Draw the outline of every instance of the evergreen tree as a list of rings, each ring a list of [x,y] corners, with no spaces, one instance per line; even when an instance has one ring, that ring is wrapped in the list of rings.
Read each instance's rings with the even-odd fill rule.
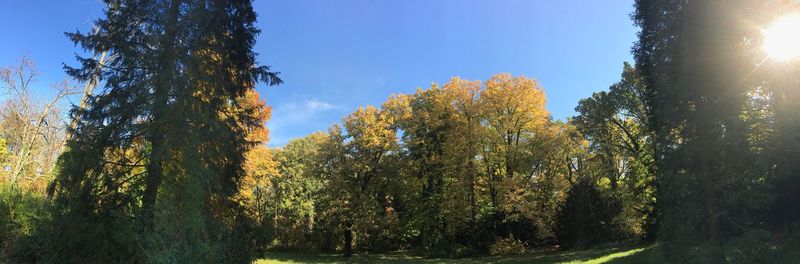
[[[103,89],[89,98],[87,108],[72,110],[79,120],[60,162],[61,171],[50,191],[56,198],[57,208],[67,223],[56,222],[57,255],[76,256],[66,262],[171,261],[247,261],[246,256],[239,258],[224,258],[234,252],[229,244],[239,214],[231,197],[237,193],[243,171],[244,153],[255,143],[246,137],[251,129],[260,126],[260,107],[241,103],[258,80],[273,85],[282,81],[265,66],[257,66],[252,48],[258,31],[254,26],[256,16],[249,1],[129,0],[108,0],[104,17],[94,22],[97,29],[94,33],[68,33],[68,37],[83,49],[96,53],[108,52],[109,56],[102,65],[93,59],[77,57],[82,64],[76,68],[65,66],[68,74],[82,82],[97,76],[104,85]],[[71,239],[97,242],[97,247],[83,243],[70,243]]]
[[[743,21],[740,14],[759,14],[763,3],[759,1],[696,1],[674,0],[652,1],[636,1],[634,20],[641,28],[638,42],[634,48],[634,57],[649,89],[645,101],[649,109],[650,126],[654,133],[661,226],[659,237],[670,257],[675,260],[711,263],[744,261],[741,256],[751,257],[765,252],[754,252],[767,237],[761,211],[769,201],[770,160],[759,147],[759,142],[751,140],[757,133],[759,119],[747,117],[748,95],[763,83],[753,75],[761,59],[757,55],[760,32],[752,25],[754,21]]]
[[[577,182],[567,193],[567,197],[558,214],[557,238],[561,247],[568,248],[584,248],[597,245],[606,242],[613,241],[618,233],[614,220],[622,210],[622,201],[599,188],[594,181],[588,177],[580,177]]]

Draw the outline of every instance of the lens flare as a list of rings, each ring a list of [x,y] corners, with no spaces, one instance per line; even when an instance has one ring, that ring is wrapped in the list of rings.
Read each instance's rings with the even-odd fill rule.
[[[791,14],[783,17],[777,20],[768,28],[763,32],[764,36],[763,48],[770,58],[786,61],[792,60],[800,56],[800,14]]]

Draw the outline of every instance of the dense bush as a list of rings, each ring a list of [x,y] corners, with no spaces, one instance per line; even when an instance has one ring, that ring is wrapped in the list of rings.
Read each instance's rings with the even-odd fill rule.
[[[491,255],[512,255],[524,253],[526,249],[526,244],[519,240],[520,239],[515,239],[513,235],[509,236],[511,237],[505,238],[499,238],[491,245],[490,250]]]
[[[43,196],[33,193],[24,191],[7,184],[2,184],[0,187],[0,263],[3,259],[13,262],[32,262],[36,260],[36,252],[41,248],[41,244],[34,236],[38,231],[43,223],[49,220],[50,212],[46,202]]]
[[[736,238],[725,244],[723,248],[726,263],[769,263],[769,256],[776,254],[776,248],[771,243],[772,236],[771,236],[770,232],[763,230],[753,230]]]
[[[585,248],[611,241],[619,237],[620,230],[614,223],[614,219],[620,214],[622,207],[620,200],[598,188],[594,181],[588,178],[580,178],[568,192],[566,200],[558,214],[557,240],[562,248]]]

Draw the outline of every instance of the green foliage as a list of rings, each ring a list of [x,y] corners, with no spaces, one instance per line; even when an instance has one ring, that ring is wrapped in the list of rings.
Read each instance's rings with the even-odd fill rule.
[[[723,248],[723,252],[726,263],[769,263],[770,257],[776,255],[777,248],[771,243],[771,233],[765,230],[750,230],[748,233],[738,236],[725,244]]]
[[[136,257],[135,241],[140,243],[144,238],[134,229],[135,225],[130,219],[119,213],[110,211],[103,215],[95,216],[91,218],[81,214],[59,212],[56,208],[53,212],[52,220],[42,223],[38,231],[32,237],[41,247],[34,250],[37,259],[45,263],[78,263],[94,261],[103,262],[125,262],[130,261]]]
[[[621,201],[610,193],[599,189],[594,181],[585,177],[578,180],[576,184],[568,191],[566,200],[559,211],[557,236],[560,246],[566,248],[585,248],[612,241],[620,237],[620,231],[614,220],[622,210]]]
[[[35,236],[39,234],[42,225],[50,220],[50,209],[43,196],[38,194],[19,189],[7,183],[0,184],[0,261],[21,262],[28,262],[35,261],[38,257],[38,253],[41,249],[41,245]]]
[[[785,108],[800,98],[793,87],[797,87],[796,64],[776,64],[761,53],[762,26],[783,12],[797,7],[796,3],[783,2],[767,3],[760,1],[643,1],[637,1],[633,19],[642,29],[634,49],[637,66],[650,90],[643,98],[649,109],[649,125],[653,133],[657,171],[659,236],[668,257],[677,262],[717,263],[762,261],[771,237],[778,237],[787,234],[786,224],[798,220],[799,215],[790,212],[797,206],[782,201],[796,201],[796,147],[796,108]],[[746,12],[749,23],[742,23],[742,11]]]
[[[582,99],[576,108],[579,115],[573,119],[576,126],[591,142],[589,151],[597,162],[597,169],[594,174],[608,182],[610,191],[621,197],[623,209],[616,220],[630,237],[640,237],[645,235],[651,238],[656,235],[651,225],[656,221],[652,217],[654,212],[656,188],[654,184],[655,176],[655,166],[653,150],[653,135],[648,125],[648,107],[643,100],[649,91],[642,78],[634,68],[625,62],[620,82],[611,86],[608,92],[594,93],[591,98]]]
[[[95,53],[109,52],[109,58],[102,65],[94,59],[80,58],[80,67],[66,67],[67,73],[79,81],[100,78],[106,87],[89,99],[86,109],[74,108],[72,114],[79,119],[60,161],[60,171],[51,189],[56,209],[53,224],[53,254],[70,256],[59,261],[64,263],[155,262],[248,262],[250,250],[236,247],[247,243],[248,237],[237,233],[243,222],[235,196],[244,175],[245,152],[256,144],[250,132],[263,128],[264,108],[247,97],[259,80],[272,85],[280,83],[280,79],[265,66],[257,66],[252,48],[258,31],[254,26],[256,16],[249,1],[196,1],[164,0],[160,1],[106,1],[105,15],[95,23],[98,30],[85,34],[79,32],[66,34],[76,45]]]
[[[328,139],[324,133],[319,132],[303,138],[292,140],[282,148],[272,150],[276,164],[275,175],[268,175],[267,186],[261,186],[258,195],[263,196],[263,215],[272,219],[264,222],[265,228],[271,229],[278,247],[291,248],[313,248],[317,246],[311,236],[319,224],[318,205],[324,180],[319,175],[314,173],[315,162],[323,143]]]

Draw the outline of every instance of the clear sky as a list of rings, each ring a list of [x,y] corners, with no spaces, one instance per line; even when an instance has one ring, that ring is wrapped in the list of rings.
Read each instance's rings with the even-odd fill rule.
[[[258,90],[273,108],[273,118],[267,123],[271,130],[271,146],[284,145],[289,139],[327,128],[361,105],[380,105],[391,93],[412,93],[417,87],[427,88],[431,82],[446,83],[452,75],[472,80],[484,80],[496,73],[504,72],[531,77],[540,81],[547,95],[547,106],[557,120],[572,116],[578,100],[607,87],[619,79],[623,61],[633,61],[630,52],[637,30],[628,16],[633,10],[633,1],[562,0],[558,1],[519,0],[484,1],[464,0],[425,0],[403,1],[375,0],[255,0],[254,5],[262,31],[255,48],[259,54],[259,61],[280,72],[285,84],[277,87],[258,86]],[[40,83],[45,91],[48,84],[65,78],[61,63],[75,65],[74,54],[82,52],[63,36],[64,31],[89,30],[94,19],[101,15],[103,6],[100,0],[0,0],[0,65],[8,65],[24,54],[35,60],[43,74]]]

